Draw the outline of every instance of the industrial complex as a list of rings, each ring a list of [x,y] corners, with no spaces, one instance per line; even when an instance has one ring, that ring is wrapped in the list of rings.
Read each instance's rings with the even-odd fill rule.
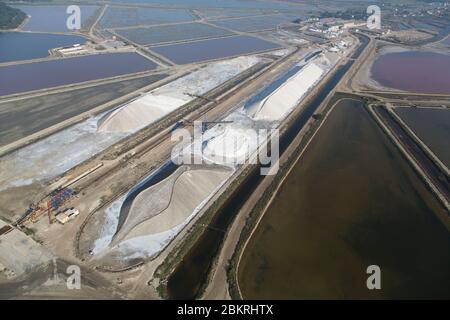
[[[429,248],[439,241],[444,249],[450,248],[450,184],[448,146],[450,100],[448,5],[412,5],[401,12],[395,4],[385,5],[386,19],[378,30],[369,27],[365,4],[327,1],[219,1],[179,0],[167,2],[85,1],[78,4],[82,14],[80,29],[68,30],[65,2],[43,4],[8,1],[7,6],[25,13],[20,24],[0,29],[0,46],[11,48],[0,54],[0,299],[333,299],[450,298],[449,251]],[[415,261],[397,237],[406,237],[407,227],[390,230],[405,211],[411,212],[410,231],[421,241],[420,258],[426,260],[421,270],[403,271],[404,265]],[[376,261],[391,272],[385,279],[386,292],[365,291],[366,261]],[[66,289],[68,265],[81,269],[81,287],[75,291]],[[398,243],[382,254],[374,244],[381,239]],[[431,270],[437,270],[433,279],[413,282]],[[416,73],[408,67],[417,64],[425,66]],[[351,167],[369,170],[365,172],[355,173]],[[397,283],[388,277],[397,276],[403,280]]]

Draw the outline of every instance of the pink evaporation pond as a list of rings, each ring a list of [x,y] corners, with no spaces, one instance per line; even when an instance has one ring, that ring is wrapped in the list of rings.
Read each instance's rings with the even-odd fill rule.
[[[383,86],[410,92],[437,94],[450,94],[450,55],[441,54],[432,52],[416,51],[405,51],[407,52],[389,53],[380,56],[374,63],[371,70],[371,74],[373,79]]]

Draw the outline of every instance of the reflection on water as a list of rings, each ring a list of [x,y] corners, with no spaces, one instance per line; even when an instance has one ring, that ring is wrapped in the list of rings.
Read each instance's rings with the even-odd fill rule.
[[[313,11],[318,10],[316,6],[308,4],[303,4],[284,2],[274,0],[270,1],[259,1],[237,0],[132,0],[133,3],[147,3],[175,6],[197,7],[208,8],[237,8],[242,9],[247,8],[270,9],[279,9],[302,10],[306,10]],[[131,2],[128,0],[113,0],[113,2],[121,3],[126,2]]]
[[[18,8],[27,14],[30,18],[23,27],[23,30],[29,31],[50,32],[73,32],[73,30],[68,30],[66,22],[69,16],[66,12],[68,5],[58,5],[54,6],[52,5],[48,6],[44,5],[43,6],[27,5],[19,5],[14,7]],[[86,24],[93,15],[95,11],[100,7],[97,6],[84,5],[80,6],[82,27],[86,27]]]
[[[440,159],[449,169],[450,167],[450,150],[449,146],[450,128],[450,110],[446,109],[424,108],[396,108],[395,110],[410,127],[419,137]]]
[[[449,75],[450,65],[450,55],[446,55],[432,52],[418,51],[406,51],[402,52],[387,53],[380,56],[374,63],[371,70],[372,78],[383,86],[411,92],[445,94],[450,94],[450,79]]]
[[[243,296],[250,299],[347,298],[449,298],[450,233],[438,219],[436,214],[444,214],[444,210],[425,187],[399,153],[373,121],[361,102],[343,99],[337,106],[285,181],[245,250],[239,269],[238,279]],[[366,286],[366,268],[373,264],[380,266],[382,274],[382,291],[369,291]]]
[[[156,68],[156,64],[135,53],[116,53],[114,54],[101,54],[79,57],[47,61],[15,65],[0,67],[0,95],[5,95],[48,88],[82,82],[117,76],[150,70]]]
[[[166,57],[172,61],[179,64],[184,64],[207,60],[217,59],[246,54],[261,51],[280,48],[280,45],[257,38],[246,36],[233,36],[233,37],[218,39],[198,41],[194,42],[156,47],[150,48],[154,51]]]

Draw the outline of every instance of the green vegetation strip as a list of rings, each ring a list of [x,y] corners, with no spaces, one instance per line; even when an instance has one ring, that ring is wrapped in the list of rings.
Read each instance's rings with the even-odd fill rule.
[[[14,29],[20,26],[27,16],[25,13],[18,9],[14,8],[11,7],[2,2],[0,2],[0,29]]]

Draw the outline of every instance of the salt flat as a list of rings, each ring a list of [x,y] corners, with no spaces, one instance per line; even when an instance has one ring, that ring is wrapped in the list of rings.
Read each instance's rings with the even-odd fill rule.
[[[39,244],[19,230],[14,229],[6,234],[0,235],[0,281],[4,276],[8,279],[12,279],[22,275],[34,268],[50,261],[54,256],[44,247]],[[4,227],[7,224],[0,220],[0,228]]]

